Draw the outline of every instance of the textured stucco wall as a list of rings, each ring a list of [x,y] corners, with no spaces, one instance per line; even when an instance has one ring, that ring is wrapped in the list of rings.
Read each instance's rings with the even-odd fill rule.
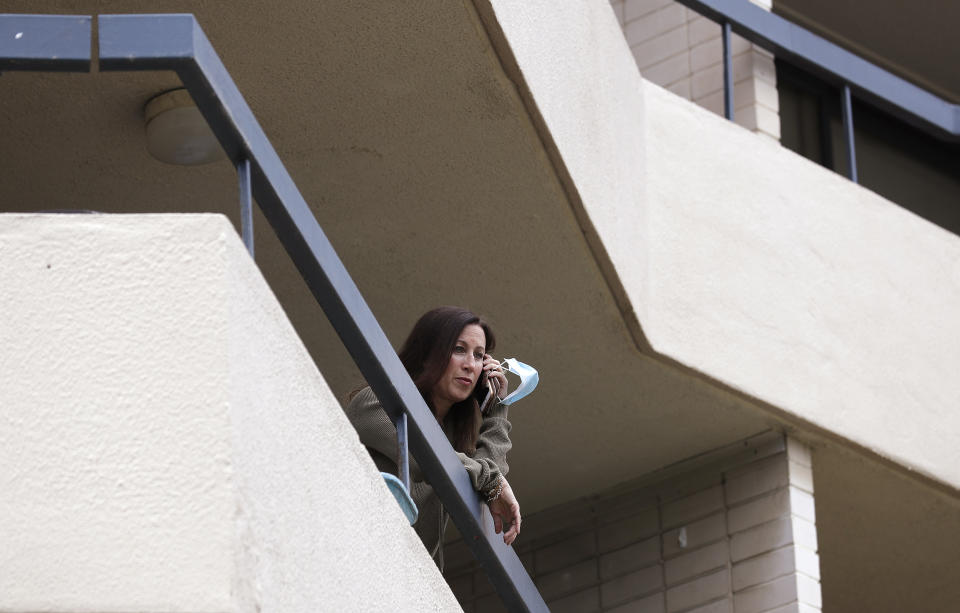
[[[956,488],[960,486],[960,385],[956,376],[960,360],[960,239],[877,195],[775,144],[759,138],[655,87],[647,87],[647,216],[651,240],[645,249],[650,263],[644,329],[654,349],[800,418]]]
[[[955,374],[960,364],[960,239],[835,174],[641,79],[611,12],[603,3],[489,0],[528,93],[534,115],[541,117],[562,176],[572,185],[573,207],[581,221],[599,264],[618,300],[639,344],[777,408],[788,423],[808,423],[955,488],[960,487],[960,386]]]
[[[2,215],[0,223],[0,403],[0,611],[182,611],[459,610],[456,601],[390,495],[324,381],[226,219],[215,215],[100,216]]]

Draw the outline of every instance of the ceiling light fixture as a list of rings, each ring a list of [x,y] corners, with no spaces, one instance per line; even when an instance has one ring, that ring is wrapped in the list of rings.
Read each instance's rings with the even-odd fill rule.
[[[224,151],[186,89],[180,88],[162,93],[149,100],[145,106],[146,135],[147,149],[153,157],[165,163],[183,165],[196,165],[209,163],[227,158]]]

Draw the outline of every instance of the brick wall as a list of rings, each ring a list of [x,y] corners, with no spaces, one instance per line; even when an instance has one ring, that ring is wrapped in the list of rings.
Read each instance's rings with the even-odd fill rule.
[[[624,31],[625,36],[644,78],[723,116],[722,42],[719,25],[672,0],[611,0],[611,5]],[[780,135],[779,108],[773,55],[734,34],[732,41],[735,121],[744,127],[779,140]],[[754,0],[755,4],[769,10],[772,0]]]
[[[718,453],[694,467],[676,469],[658,478],[648,478],[604,494],[557,507],[525,518],[523,532],[514,547],[554,613],[578,612],[639,613],[812,613],[820,610],[820,592],[810,449],[772,432]],[[462,542],[447,546],[447,579],[467,613],[487,613],[505,610]]]

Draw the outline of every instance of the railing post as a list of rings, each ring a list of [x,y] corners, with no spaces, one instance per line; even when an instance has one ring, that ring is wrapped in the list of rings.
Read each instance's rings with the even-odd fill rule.
[[[245,158],[237,164],[237,168],[239,188],[241,226],[241,233],[243,241],[251,257],[254,257],[253,217],[252,208],[251,168],[249,159]]]
[[[852,182],[858,183],[856,157],[854,139],[851,94],[849,84],[845,83],[842,89],[842,117],[848,167],[848,177]]]
[[[725,117],[729,120],[734,120],[734,89],[732,59],[732,32],[730,22],[725,21],[722,26],[723,58],[724,92],[724,111]]]
[[[408,493],[410,492],[409,457],[408,442],[407,419],[406,412],[403,412],[396,421],[396,425],[398,444],[398,455],[397,462],[399,477]]]

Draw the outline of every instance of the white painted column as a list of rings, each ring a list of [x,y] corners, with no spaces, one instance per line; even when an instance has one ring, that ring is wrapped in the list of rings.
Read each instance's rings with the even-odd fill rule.
[[[730,542],[731,584],[735,613],[811,613],[820,611],[821,600],[812,472],[812,459],[809,447],[788,436],[785,453],[729,471],[724,488],[727,508],[727,519]]]

